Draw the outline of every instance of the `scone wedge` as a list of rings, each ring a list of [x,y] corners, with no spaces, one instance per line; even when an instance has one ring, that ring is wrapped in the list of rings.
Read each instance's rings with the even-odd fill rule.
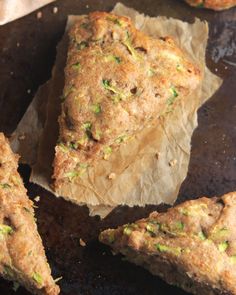
[[[128,260],[149,270],[152,274],[157,275],[164,279],[167,283],[179,286],[188,292],[195,294],[208,295],[224,294],[232,295],[236,295],[236,193],[229,193],[219,198],[215,197],[210,199],[205,197],[195,200],[186,202],[170,209],[164,213],[153,212],[148,218],[140,220],[134,223],[121,226],[117,229],[110,229],[106,230],[100,234],[100,241],[112,247],[114,253],[121,253],[126,256]]]
[[[129,144],[129,139],[146,126],[150,121],[155,120],[161,115],[173,108],[176,102],[193,91],[199,84],[202,78],[202,74],[198,66],[194,64],[188,56],[178,47],[171,37],[153,38],[137,30],[129,18],[117,16],[113,14],[102,12],[95,12],[81,18],[72,27],[69,32],[69,45],[65,75],[65,82],[62,100],[62,110],[59,120],[59,139],[55,150],[54,171],[53,177],[55,190],[59,191],[63,185],[76,180],[80,177],[88,166],[92,166],[95,162],[101,159],[108,159],[110,154],[119,146],[125,143]]]
[[[212,9],[218,11],[228,9],[232,7],[236,6],[236,0],[185,0],[186,2],[192,6],[200,8],[205,8]]]
[[[55,283],[51,275],[51,271],[47,261],[41,239],[37,231],[37,227],[35,222],[33,205],[28,197],[21,178],[17,171],[18,165],[18,156],[11,151],[9,144],[7,140],[1,132],[0,134],[0,275],[4,278],[18,283],[22,285],[31,292],[38,295],[55,295],[59,294],[59,288]]]

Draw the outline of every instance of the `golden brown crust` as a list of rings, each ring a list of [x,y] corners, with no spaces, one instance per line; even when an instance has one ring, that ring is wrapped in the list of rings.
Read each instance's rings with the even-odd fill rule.
[[[56,152],[54,164],[54,171],[55,187],[58,188],[62,184],[81,174],[87,165],[89,165],[95,160],[102,157],[107,158],[114,149],[144,127],[146,123],[152,119],[156,119],[173,105],[175,99],[189,94],[198,84],[201,79],[200,71],[177,46],[170,37],[154,39],[135,29],[130,19],[103,12],[96,12],[85,16],[72,27],[69,33],[70,43],[68,53],[67,64],[65,70],[65,83],[62,107],[62,113],[59,119],[60,129],[60,142],[56,147]]]
[[[212,9],[217,11],[219,10],[223,10],[228,9],[232,7],[236,6],[236,0],[185,0],[186,2],[192,6],[202,8],[207,8]]]
[[[49,266],[46,259],[44,250],[41,239],[37,231],[37,227],[34,218],[33,204],[28,198],[21,178],[17,171],[18,165],[18,156],[12,153],[8,142],[2,133],[0,133],[0,275],[7,279],[18,282],[23,285],[34,294],[43,295],[55,295],[59,294],[59,287],[54,283]]]
[[[202,198],[197,200],[189,201],[170,209],[165,213],[160,213],[154,212],[146,219],[139,220],[133,224],[122,226],[115,230],[107,230],[101,233],[100,237],[100,241],[111,246],[116,253],[120,252],[127,256],[130,261],[143,266],[149,270],[154,274],[160,276],[171,284],[177,284],[187,291],[196,294],[236,294],[236,193],[230,193],[219,198]]]

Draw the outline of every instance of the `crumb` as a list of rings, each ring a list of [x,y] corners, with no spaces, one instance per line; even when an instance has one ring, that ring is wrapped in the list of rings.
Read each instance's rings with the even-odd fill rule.
[[[53,7],[53,12],[55,15],[58,11],[58,7],[54,6],[56,7]]]
[[[34,199],[35,202],[39,202],[40,200],[40,196],[36,196]]]
[[[89,5],[87,3],[86,8],[89,8]]]
[[[105,254],[106,256],[106,252],[102,252],[103,257]]]
[[[55,279],[54,280],[55,283],[63,279],[63,277],[61,276]]]
[[[170,159],[169,165],[170,167],[174,167],[177,163],[177,160],[175,159],[171,160]]]
[[[112,180],[116,178],[116,174],[114,173],[110,173],[108,176],[108,178]]]
[[[10,73],[11,77],[14,73],[12,70]]]
[[[82,247],[85,247],[86,245],[87,244],[83,241],[84,240],[80,238],[79,242]]]
[[[19,47],[20,47],[20,42],[17,42],[16,46]]]
[[[28,89],[27,92],[29,95],[31,93],[31,89]]]
[[[18,136],[19,141],[20,140],[24,140],[26,136],[25,135],[24,133]]]
[[[37,13],[37,19],[41,19],[42,17],[42,12],[40,11],[38,12]]]
[[[219,71],[217,70],[219,69],[215,68],[215,72]]]

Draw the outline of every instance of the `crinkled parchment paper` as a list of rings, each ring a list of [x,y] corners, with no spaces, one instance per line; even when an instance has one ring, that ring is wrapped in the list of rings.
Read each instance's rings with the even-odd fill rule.
[[[24,16],[41,7],[54,1],[56,0],[0,0],[0,25],[2,25],[17,19]]]
[[[76,182],[64,186],[61,191],[53,194],[62,196],[78,204],[87,204],[93,213],[103,215],[117,205],[124,204],[131,206],[138,205],[166,203],[171,205],[175,201],[180,187],[187,174],[188,166],[190,157],[191,139],[193,132],[197,125],[197,110],[220,86],[221,80],[207,69],[205,65],[205,53],[208,36],[208,24],[197,19],[191,24],[170,18],[162,17],[152,18],[141,14],[121,4],[117,4],[113,11],[114,13],[131,17],[137,28],[154,37],[172,35],[181,48],[186,51],[205,73],[203,84],[190,96],[180,99],[173,111],[160,118],[114,152],[108,160],[101,160],[93,167],[89,168],[87,173]],[[54,155],[54,147],[58,137],[57,117],[60,112],[60,96],[62,92],[64,79],[64,70],[67,48],[67,39],[66,34],[58,47],[58,53],[51,80],[45,85],[41,87],[23,118],[19,124],[12,139],[13,149],[21,155],[24,162],[29,163],[32,167],[31,181],[37,183],[50,191],[52,167],[52,162]],[[68,20],[69,27],[79,16],[70,16]],[[115,176],[110,180],[109,175]]]

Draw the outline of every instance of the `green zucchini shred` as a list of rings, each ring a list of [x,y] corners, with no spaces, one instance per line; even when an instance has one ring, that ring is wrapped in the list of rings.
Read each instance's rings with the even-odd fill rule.
[[[198,234],[198,238],[202,240],[206,240],[207,238],[205,234],[204,235],[203,231],[200,231]]]
[[[13,233],[14,232],[12,227],[8,225],[0,224],[0,239],[7,235],[9,235]]]
[[[106,56],[105,57],[105,61],[108,62],[113,62],[113,61],[117,63],[118,64],[122,63],[121,62],[121,58],[117,56],[113,55],[108,55]]]
[[[110,244],[114,243],[115,239],[115,235],[113,229],[111,232],[110,230],[108,237],[108,241]]]
[[[96,114],[102,113],[101,112],[101,105],[97,103],[98,104],[93,104],[91,107],[92,112]]]
[[[88,47],[88,42],[84,41],[80,41],[82,42],[76,44],[77,49],[80,50],[81,50]]]
[[[39,273],[35,272],[32,274],[32,278],[37,284],[42,285],[43,281],[42,277]]]
[[[10,189],[11,187],[11,185],[7,183],[2,183],[1,185],[0,183],[0,187],[4,189]]]
[[[64,176],[69,178],[70,181],[72,181],[72,180],[80,175],[78,171],[72,171],[65,173],[65,175]]]
[[[110,81],[106,79],[103,79],[102,82],[103,87],[107,90],[111,91],[111,92],[116,95],[113,98],[114,102],[118,102],[122,100],[125,100],[127,97],[127,95],[126,95],[120,91],[120,90],[113,86],[112,86]]]
[[[110,16],[106,18],[107,20],[112,22],[120,27],[124,26],[123,25],[123,22],[120,20],[114,17],[110,17]]]
[[[9,265],[4,265],[3,269],[3,273],[9,277],[12,278],[14,277],[13,267],[12,267]]]
[[[115,143],[119,144],[123,142],[126,142],[129,138],[129,136],[127,135],[123,135],[119,136],[117,139],[116,137]]]
[[[184,230],[184,223],[181,221],[177,221],[175,224],[176,229],[180,230]]]
[[[138,226],[136,224],[132,223],[130,224],[128,224],[124,226],[123,230],[123,234],[127,235],[129,236],[134,230],[138,228]]]
[[[92,123],[88,121],[88,122],[83,123],[82,125],[82,129],[86,131],[90,131],[92,127]]]
[[[173,85],[170,89],[170,91],[172,95],[172,96],[167,99],[167,105],[172,106],[176,99],[179,95],[174,86]]]
[[[229,246],[229,242],[227,241],[223,241],[225,242],[221,242],[218,246],[218,250],[221,252],[225,252]]]
[[[213,230],[213,231],[210,236],[210,238],[214,240],[225,237],[229,234],[229,229],[225,228],[227,227],[223,227],[219,229],[217,229],[217,228]]]
[[[80,26],[81,28],[86,29],[89,27],[89,23],[82,23]]]
[[[133,46],[132,47],[131,37],[128,31],[126,33],[127,37],[123,42],[123,43],[126,47],[130,53],[133,57],[134,59],[139,60],[141,58],[139,54],[138,54]]]
[[[176,65],[176,70],[179,71],[183,70],[182,69],[182,66],[179,64]]]
[[[76,63],[72,65],[72,68],[76,70],[78,70],[82,67],[81,66],[80,62],[76,62]]]
[[[179,247],[173,247],[158,243],[155,245],[157,250],[160,252],[164,252],[171,253],[175,255],[180,255],[182,251],[183,250]]]

